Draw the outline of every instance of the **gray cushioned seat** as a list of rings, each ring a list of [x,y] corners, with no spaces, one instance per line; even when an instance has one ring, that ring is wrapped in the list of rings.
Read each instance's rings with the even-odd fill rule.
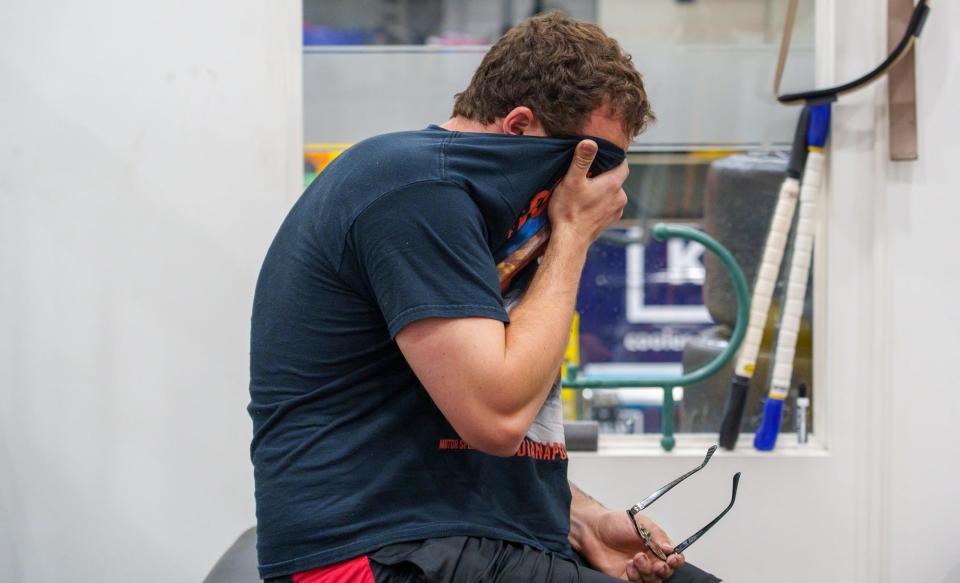
[[[227,550],[220,558],[205,579],[203,583],[260,583],[257,569],[256,536],[256,528],[252,527],[241,535]]]

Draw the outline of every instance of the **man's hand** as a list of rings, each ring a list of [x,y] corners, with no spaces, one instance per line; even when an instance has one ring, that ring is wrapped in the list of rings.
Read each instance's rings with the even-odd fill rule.
[[[583,140],[576,147],[574,158],[565,176],[552,195],[548,212],[554,236],[571,237],[588,246],[607,228],[621,217],[628,198],[621,187],[629,174],[626,160],[617,167],[594,178],[588,177],[589,170],[598,150],[597,144],[591,140]]]
[[[614,577],[640,583],[658,583],[672,575],[673,571],[684,564],[684,556],[672,554],[674,544],[660,527],[641,514],[635,518],[651,533],[653,539],[668,556],[666,561],[659,560],[639,536],[625,511],[609,511],[598,502],[571,483],[570,487],[572,496],[570,542],[574,549],[582,555],[593,568]]]
[[[648,529],[653,536],[653,540],[668,556],[666,562],[658,559],[637,534],[626,512],[614,512],[608,511],[600,516],[595,527],[598,545],[593,547],[589,556],[584,555],[594,568],[614,577],[645,583],[657,583],[671,576],[684,562],[684,555],[670,555],[675,545],[660,527],[643,515],[639,515],[635,518]]]

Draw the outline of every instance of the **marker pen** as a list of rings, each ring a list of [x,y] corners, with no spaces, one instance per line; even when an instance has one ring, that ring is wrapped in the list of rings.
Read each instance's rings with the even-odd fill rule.
[[[797,434],[798,444],[806,444],[808,440],[807,425],[807,413],[810,403],[807,393],[807,384],[801,383],[798,388],[798,396],[796,400],[796,404],[795,411],[796,415],[795,424]]]

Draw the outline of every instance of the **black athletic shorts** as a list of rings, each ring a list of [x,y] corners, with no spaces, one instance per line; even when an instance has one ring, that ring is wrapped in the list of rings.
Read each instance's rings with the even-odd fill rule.
[[[363,571],[369,573],[361,579],[369,582],[371,573],[374,583],[538,583],[542,582],[571,583],[614,583],[620,581],[577,562],[553,553],[544,552],[522,544],[476,537],[459,536],[424,540],[390,545],[366,555],[369,566],[363,564]],[[667,582],[672,583],[719,583],[720,579],[686,562]],[[315,572],[268,580],[268,583],[281,583],[301,580],[308,581]],[[360,556],[349,563],[358,562]]]

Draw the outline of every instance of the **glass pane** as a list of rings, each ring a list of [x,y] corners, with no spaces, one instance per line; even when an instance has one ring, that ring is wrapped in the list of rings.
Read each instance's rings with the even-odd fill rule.
[[[502,31],[538,10],[558,8],[602,26],[629,52],[643,75],[658,121],[633,144],[636,150],[667,152],[702,150],[785,147],[792,136],[797,110],[777,105],[770,92],[786,1],[782,0],[699,0],[688,2],[673,0],[569,0],[565,2],[434,0],[304,0],[304,64],[305,140],[307,144],[350,144],[376,133],[422,127],[449,113],[453,95],[465,88],[488,46]],[[807,88],[813,84],[813,4],[805,1],[801,6],[784,82],[785,89]]]
[[[625,188],[631,198],[623,221],[593,245],[584,270],[577,306],[579,316],[573,336],[579,349],[570,360],[577,365],[578,378],[612,380],[677,376],[697,370],[725,349],[736,317],[736,301],[727,274],[700,244],[677,239],[660,242],[649,237],[654,224],[661,222],[686,225],[705,230],[733,253],[750,283],[755,273],[786,164],[786,152],[707,152],[667,153],[634,153],[629,156],[631,173]],[[567,418],[598,421],[603,432],[632,433],[657,433],[661,431],[662,388],[567,391]],[[719,427],[733,370],[732,362],[718,374],[698,384],[674,389],[676,431],[715,433]],[[744,432],[754,431],[759,422],[760,400],[766,394],[773,330],[778,320],[788,255],[775,294],[742,428]],[[802,382],[812,388],[811,293],[808,287],[807,308],[802,324],[794,367],[794,386]],[[782,431],[794,430],[793,395],[787,402]]]
[[[547,2],[528,0],[304,0],[304,43],[308,45],[489,45],[513,25],[530,16],[545,10],[559,9],[581,20],[596,21],[597,0],[568,0]]]

